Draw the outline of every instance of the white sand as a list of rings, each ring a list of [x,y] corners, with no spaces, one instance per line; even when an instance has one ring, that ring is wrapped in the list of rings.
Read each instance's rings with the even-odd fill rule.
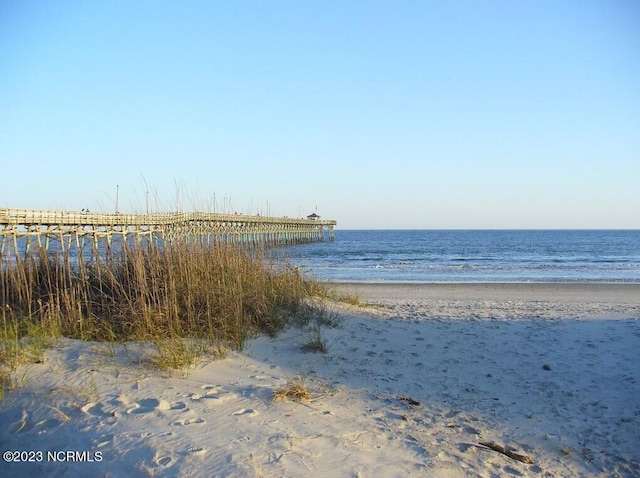
[[[0,449],[43,453],[42,462],[0,464],[0,476],[208,476],[325,477],[434,476],[438,477],[567,476],[625,477],[640,476],[640,286],[483,285],[367,286],[341,285],[342,290],[358,290],[363,300],[376,305],[360,309],[341,307],[342,328],[322,330],[329,346],[328,354],[304,353],[298,347],[309,339],[309,332],[293,328],[276,339],[263,337],[249,343],[245,350],[218,361],[201,363],[186,375],[169,377],[143,364],[150,347],[142,343],[114,347],[65,339],[46,353],[45,363],[22,367],[15,373],[20,385],[0,405]],[[272,401],[274,390],[302,374],[315,394],[310,402]],[[479,445],[484,441],[513,447],[536,461],[529,465]],[[57,461],[47,461],[47,451],[85,452],[94,462]]]

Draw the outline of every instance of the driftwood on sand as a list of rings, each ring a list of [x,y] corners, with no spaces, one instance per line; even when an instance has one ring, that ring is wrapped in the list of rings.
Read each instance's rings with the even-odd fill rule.
[[[503,454],[511,458],[526,464],[531,464],[535,463],[533,458],[512,448],[504,446],[492,441],[493,442],[480,442],[479,445],[492,450]]]

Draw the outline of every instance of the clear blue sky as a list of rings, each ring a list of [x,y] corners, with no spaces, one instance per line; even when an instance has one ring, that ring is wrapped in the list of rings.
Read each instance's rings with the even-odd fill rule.
[[[147,199],[154,210],[205,209],[294,216],[317,213],[338,220],[340,228],[640,228],[640,2],[636,0],[450,1],[301,0],[297,1],[135,1],[0,0],[0,207],[115,210],[116,195],[122,212],[145,210]]]

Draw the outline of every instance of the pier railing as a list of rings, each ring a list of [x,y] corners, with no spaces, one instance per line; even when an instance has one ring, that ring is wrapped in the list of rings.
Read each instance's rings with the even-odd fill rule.
[[[10,248],[16,253],[23,250],[27,251],[35,245],[48,248],[53,244],[63,250],[74,247],[79,251],[89,247],[99,249],[100,242],[106,242],[106,248],[110,247],[113,241],[143,240],[167,243],[184,240],[193,242],[272,246],[304,243],[334,239],[334,227],[337,221],[329,220],[202,212],[157,212],[145,214],[109,213],[82,211],[71,211],[0,208],[0,255],[7,254]]]

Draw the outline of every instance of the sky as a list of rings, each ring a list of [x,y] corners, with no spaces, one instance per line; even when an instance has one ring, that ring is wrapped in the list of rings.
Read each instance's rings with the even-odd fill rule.
[[[551,228],[640,228],[640,3],[636,0],[445,1],[309,0],[204,0],[164,1],[0,0],[0,207],[131,212],[193,210],[299,217],[315,212],[344,229]]]

